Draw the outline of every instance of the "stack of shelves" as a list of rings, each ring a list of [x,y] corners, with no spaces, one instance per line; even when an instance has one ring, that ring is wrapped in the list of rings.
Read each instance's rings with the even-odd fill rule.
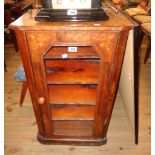
[[[53,135],[73,135],[93,136],[93,126],[96,106],[99,76],[100,63],[100,59],[99,55],[95,52],[94,48],[90,46],[82,46],[72,47],[76,49],[74,52],[70,52],[69,48],[73,48],[66,46],[53,46],[44,56],[44,61],[46,72],[46,78],[48,90],[49,99],[51,107],[51,118],[53,126]]]

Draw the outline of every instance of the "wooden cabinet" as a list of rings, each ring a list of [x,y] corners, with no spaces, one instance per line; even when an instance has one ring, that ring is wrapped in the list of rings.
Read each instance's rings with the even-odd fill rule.
[[[36,118],[38,127],[38,140],[43,143],[48,144],[64,144],[87,145],[101,145],[107,142],[106,136],[109,124],[118,84],[125,49],[129,31],[135,26],[119,12],[116,16],[109,14],[110,18],[108,21],[98,22],[81,22],[77,23],[71,22],[66,22],[62,23],[58,22],[52,23],[36,22],[27,14],[10,25],[10,28],[15,30],[16,35],[20,49],[21,56],[24,67]],[[114,22],[118,17],[120,22]],[[36,14],[34,10],[33,17]]]

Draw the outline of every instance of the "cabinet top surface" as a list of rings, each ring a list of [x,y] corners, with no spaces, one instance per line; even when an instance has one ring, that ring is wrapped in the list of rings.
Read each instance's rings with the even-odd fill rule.
[[[133,28],[134,24],[126,17],[119,12],[116,14],[115,12],[110,9],[105,9],[106,12],[109,17],[109,20],[104,21],[88,22],[41,22],[35,21],[34,17],[36,16],[37,12],[37,10],[33,10],[31,15],[28,13],[25,14],[9,25],[10,30],[11,29],[18,30],[120,30],[124,29],[128,30]]]

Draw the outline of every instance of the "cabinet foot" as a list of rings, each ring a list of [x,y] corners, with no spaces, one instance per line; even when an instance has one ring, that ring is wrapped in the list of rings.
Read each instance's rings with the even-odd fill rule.
[[[58,139],[54,138],[46,138],[42,136],[42,135],[38,133],[37,138],[40,143],[50,145],[48,144],[63,145],[74,145],[89,146],[97,146],[106,144],[107,140],[107,138],[105,137],[101,139],[102,138],[96,139],[70,139],[68,138],[64,139],[58,138],[60,139],[56,138]]]

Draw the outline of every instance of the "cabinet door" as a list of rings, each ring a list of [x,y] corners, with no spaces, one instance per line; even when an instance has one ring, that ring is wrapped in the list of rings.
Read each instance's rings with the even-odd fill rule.
[[[124,59],[121,74],[119,86],[119,89],[122,101],[125,106],[125,109],[127,113],[130,123],[133,134],[134,140],[135,142],[136,134],[138,133],[135,133],[135,98],[134,93],[135,95],[134,84],[134,38],[133,30],[130,30],[127,43]]]
[[[99,56],[91,46],[78,46],[78,53],[71,53],[67,51],[70,44],[67,42],[64,46],[64,41],[58,45],[52,45],[50,44],[58,42],[54,31],[49,33],[43,32],[35,33],[37,32],[27,32],[26,36],[28,42],[30,54],[36,87],[38,104],[40,104],[40,108],[43,121],[44,130],[45,134],[44,137],[53,138],[62,137],[60,138],[69,137],[82,137],[84,138],[93,136],[93,129],[94,119],[96,104],[96,100],[98,85],[99,76],[100,60]]]
[[[58,46],[55,45],[50,47],[47,51],[44,56],[44,62],[46,70],[46,78],[48,89],[48,94],[50,102],[51,110],[51,120],[53,124],[53,128],[52,137],[63,137],[65,136],[69,138],[72,137],[88,138],[93,136],[93,128],[97,94],[99,78],[100,57],[92,46],[69,46],[70,44],[63,45],[63,43]]]

